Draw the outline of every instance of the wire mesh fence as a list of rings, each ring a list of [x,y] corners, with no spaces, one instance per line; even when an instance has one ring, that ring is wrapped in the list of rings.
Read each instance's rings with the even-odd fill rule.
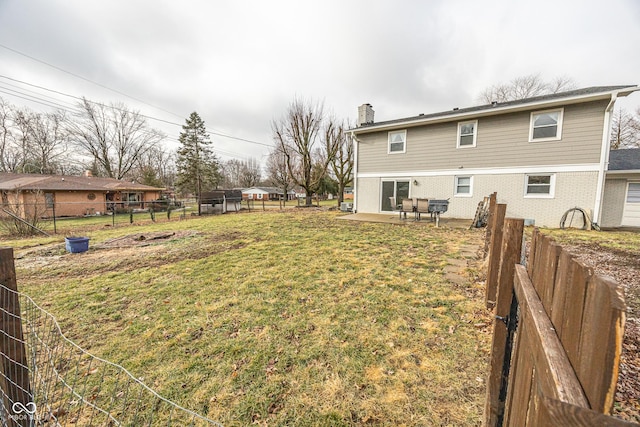
[[[9,198],[0,204],[0,231],[13,235],[46,234],[46,235],[69,232],[76,228],[96,226],[124,226],[134,224],[153,222],[163,222],[186,219],[192,212],[197,211],[197,202],[193,200],[184,200],[161,203],[157,201],[140,203],[123,203],[111,205],[104,202],[58,202],[51,204]]]
[[[209,419],[164,398],[136,378],[123,367],[92,355],[64,336],[55,318],[26,295],[15,290],[15,271],[12,277],[13,259],[11,249],[0,249],[0,311],[2,323],[0,334],[0,422],[2,426],[153,426],[190,426],[199,427],[222,426],[217,422]],[[7,268],[6,251],[11,251],[11,266]]]

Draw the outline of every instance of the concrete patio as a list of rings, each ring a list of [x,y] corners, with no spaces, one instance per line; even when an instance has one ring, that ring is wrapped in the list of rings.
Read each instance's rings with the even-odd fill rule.
[[[416,221],[412,214],[408,214],[406,219],[400,219],[399,214],[385,213],[376,214],[374,213],[356,213],[338,217],[338,219],[358,221],[384,223],[423,226],[436,226],[435,222],[432,222],[429,215],[424,215],[420,221]],[[470,228],[472,221],[471,219],[462,219],[442,217],[441,216],[439,224],[440,228],[449,228],[466,229]]]

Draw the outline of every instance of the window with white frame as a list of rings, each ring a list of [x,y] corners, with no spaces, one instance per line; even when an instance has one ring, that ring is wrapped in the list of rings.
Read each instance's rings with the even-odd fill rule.
[[[627,195],[626,202],[629,203],[640,203],[640,182],[629,182],[628,185]]]
[[[557,109],[531,113],[529,141],[532,142],[557,140],[561,140],[563,115],[563,109]]]
[[[455,176],[455,188],[454,195],[460,197],[471,197],[472,193],[473,177],[471,176]]]
[[[457,144],[457,148],[476,147],[477,131],[478,122],[476,119],[475,121],[461,122],[458,125]]]
[[[555,174],[533,174],[525,176],[525,197],[537,198],[535,197],[544,198],[550,198],[554,196]]]
[[[405,153],[406,149],[406,129],[401,131],[392,131],[388,133],[388,154]]]

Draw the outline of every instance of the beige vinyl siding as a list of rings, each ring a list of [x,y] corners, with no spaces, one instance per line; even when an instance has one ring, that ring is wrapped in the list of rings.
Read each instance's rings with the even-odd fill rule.
[[[511,217],[534,219],[536,225],[557,228],[564,212],[569,209],[578,206],[590,212],[594,209],[595,201],[595,191],[589,191],[597,186],[597,172],[564,172],[555,174],[555,193],[553,198],[524,198],[525,173],[473,175],[473,197],[454,197],[456,174],[428,177],[410,177],[410,181],[417,180],[417,185],[411,185],[410,197],[450,200],[448,211],[442,218],[465,218],[471,220],[474,216],[479,201],[496,190],[498,194],[498,203],[507,203],[507,215]],[[380,188],[381,178],[358,178],[358,212],[367,213],[380,213]]]
[[[447,170],[463,168],[487,168],[547,165],[599,164],[604,120],[604,110],[608,101],[597,101],[588,103],[564,107],[562,139],[557,141],[528,142],[531,112],[535,110],[478,118],[477,146],[472,148],[456,148],[458,121],[407,128],[406,154],[387,155],[388,131],[383,131],[358,135],[359,142],[359,173],[385,173],[436,170]]]
[[[608,177],[606,178],[603,198],[601,227],[618,227],[621,225],[625,201],[627,186],[627,179],[613,179]]]

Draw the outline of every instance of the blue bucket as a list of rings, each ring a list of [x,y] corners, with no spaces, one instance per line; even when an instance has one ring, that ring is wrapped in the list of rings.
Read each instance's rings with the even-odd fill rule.
[[[66,250],[71,253],[77,253],[86,252],[89,247],[89,238],[85,237],[66,237],[65,242]]]

